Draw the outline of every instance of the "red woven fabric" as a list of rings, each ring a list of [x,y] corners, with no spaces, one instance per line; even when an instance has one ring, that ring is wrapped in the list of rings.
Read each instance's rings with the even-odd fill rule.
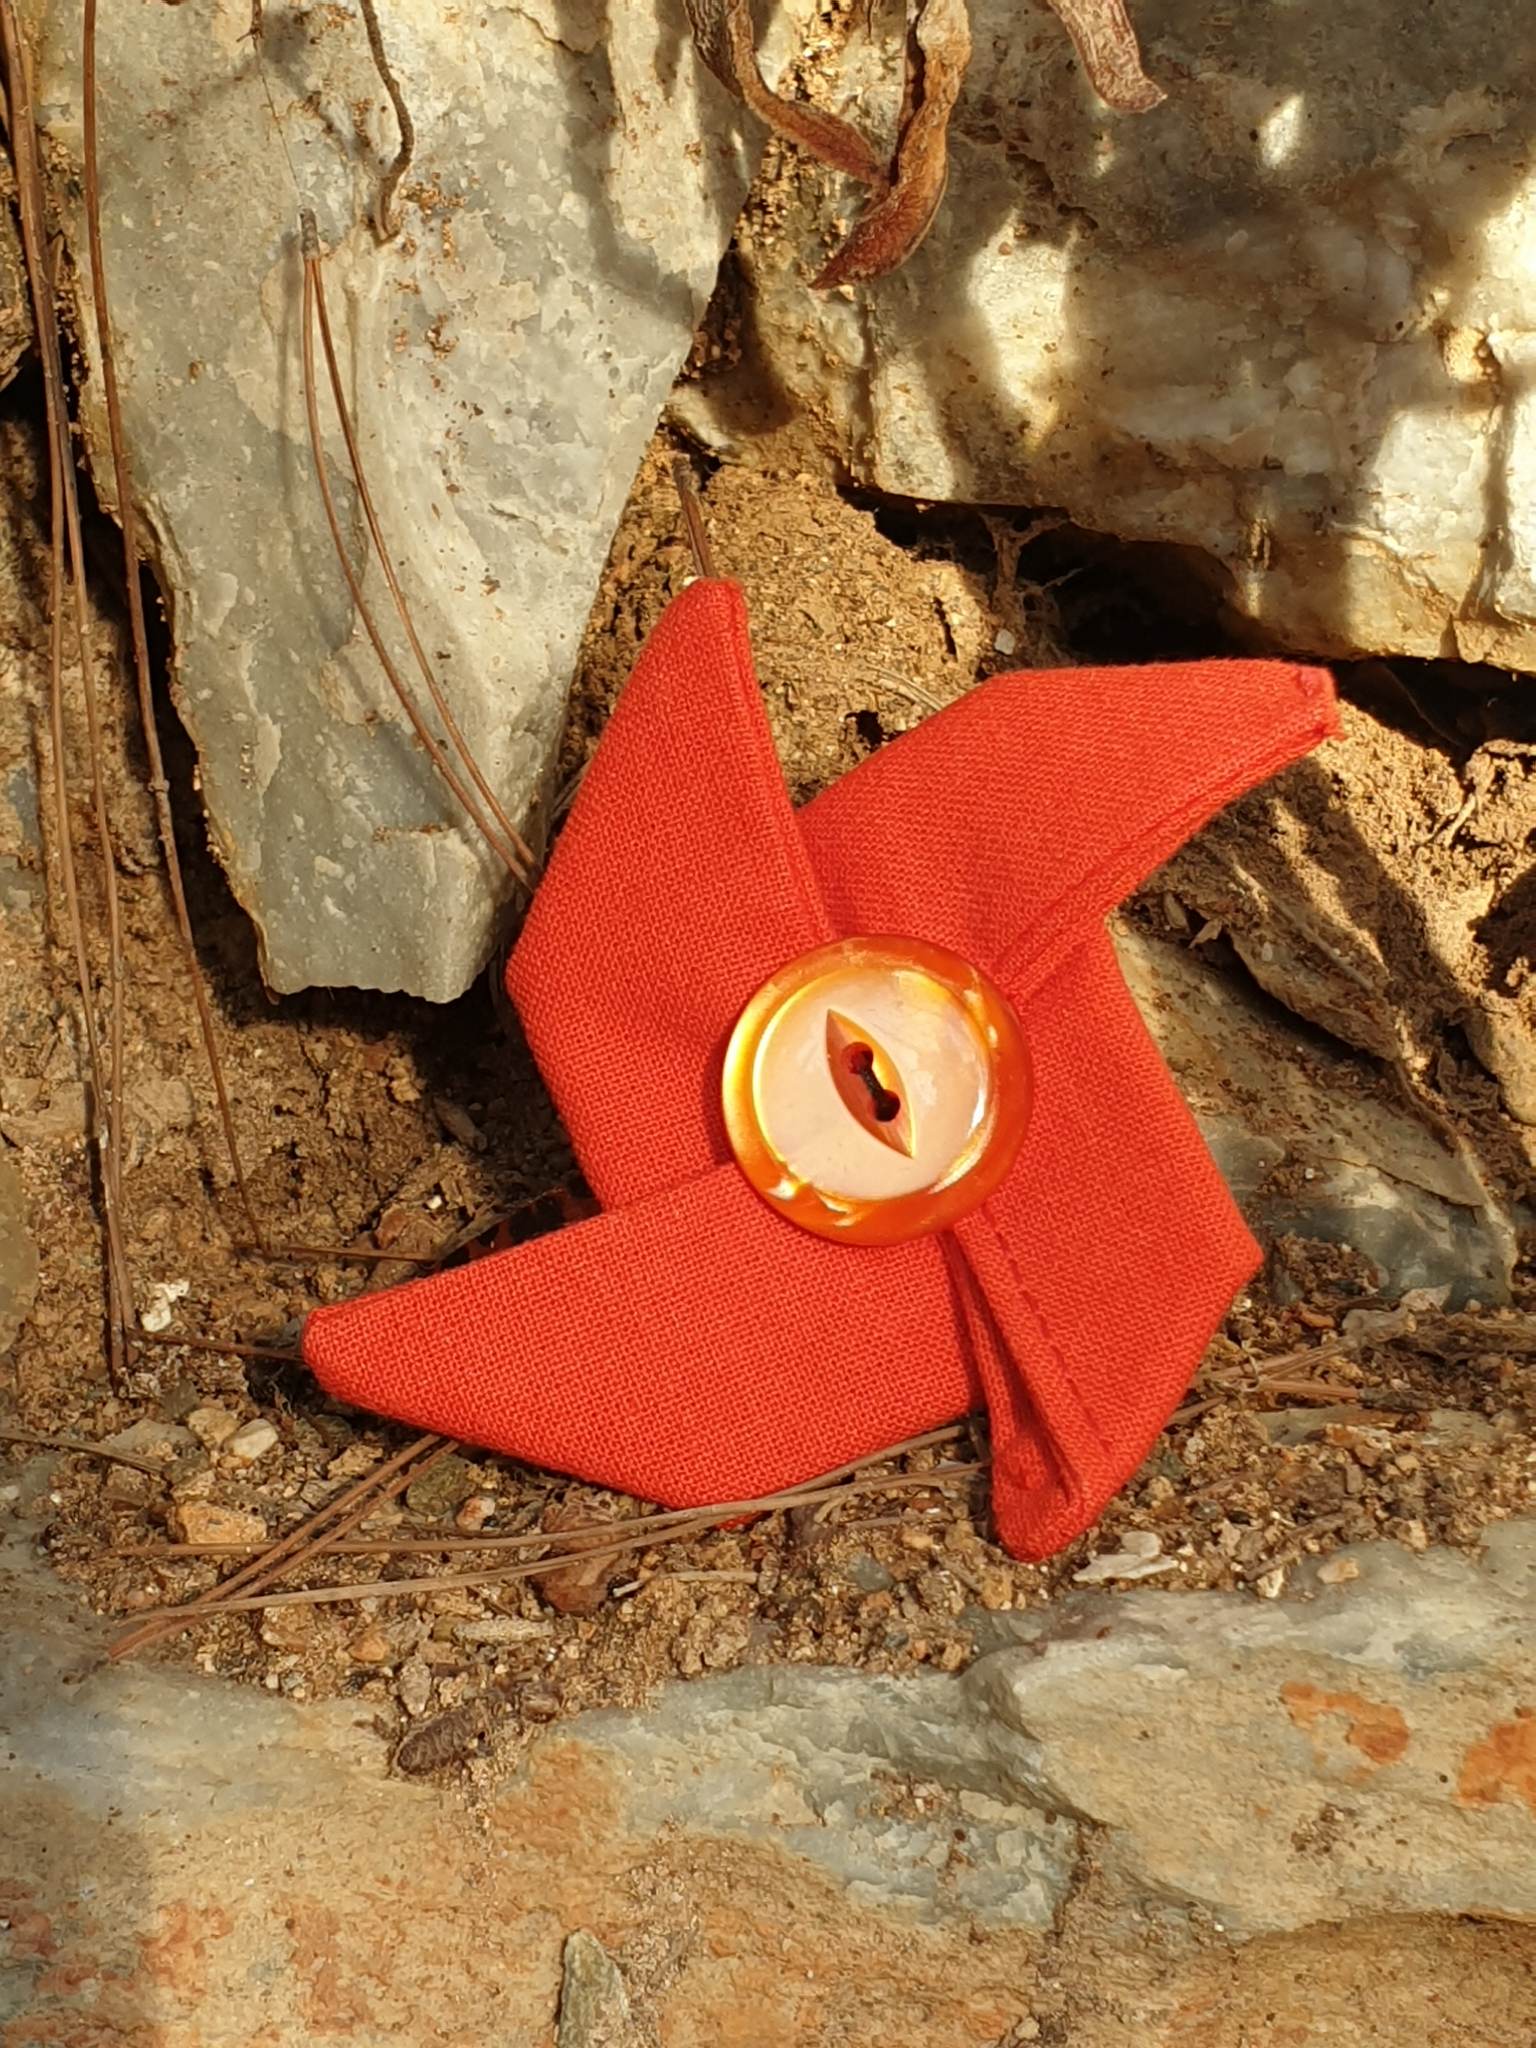
[[[1336,713],[1327,675],[1278,663],[1222,662],[998,677],[878,754],[797,816],[790,808],[761,707],[738,589],[700,581],[671,606],[646,647],[599,749],[510,964],[507,983],[604,1215],[470,1267],[313,1314],[303,1350],[322,1385],[346,1401],[675,1507],[752,1497],[799,1481],[986,1404],[991,1414],[996,1524],[1015,1554],[1046,1556],[1084,1528],[1145,1456],[1257,1252],[1123,984],[1102,922],[1107,911],[1217,809],[1331,733]],[[1038,1097],[1021,1158],[1003,1188],[944,1239],[865,1249],[812,1237],[766,1207],[731,1163],[718,1098],[723,1046],[745,1001],[785,961],[832,936],[910,934],[953,948],[990,972],[1018,1006],[1034,1060]]]

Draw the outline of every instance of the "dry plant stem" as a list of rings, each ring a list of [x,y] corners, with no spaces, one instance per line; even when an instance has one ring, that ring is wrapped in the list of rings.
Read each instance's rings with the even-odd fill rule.
[[[454,1446],[440,1438],[424,1438],[330,1506],[234,1576],[182,1607],[152,1611],[136,1630],[108,1647],[113,1660],[162,1635],[218,1613],[244,1611],[269,1605],[313,1604],[367,1597],[375,1593],[396,1594],[541,1576],[571,1564],[574,1545],[589,1531],[564,1531],[556,1539],[544,1531],[536,1541],[559,1543],[555,1554],[526,1564],[418,1580],[371,1581],[358,1585],[315,1588],[263,1597],[242,1589],[269,1584],[278,1573],[308,1561]],[[742,1516],[849,1497],[851,1491],[835,1482],[911,1449],[959,1435],[957,1430],[935,1432],[845,1466],[797,1492],[787,1492],[753,1501],[632,1519],[630,1523],[590,1525],[598,1533],[619,1535],[617,1543],[575,1551],[581,1563],[597,1562],[699,1533]],[[360,1493],[368,1494],[321,1541],[309,1533]],[[398,1469],[416,1450],[434,1446],[426,1460],[401,1473]],[[377,1491],[377,1481],[385,1473],[400,1474],[386,1492]],[[880,1482],[872,1482],[863,1490],[875,1490]]]
[[[96,36],[97,0],[85,0],[82,25],[83,189],[95,324],[124,557],[125,578],[141,727],[149,768],[147,783],[153,797],[168,884],[233,1178],[253,1238],[262,1246],[265,1238],[243,1172],[230,1101],[216,1044],[211,1007],[201,974],[175,837],[174,822],[154,708],[141,583],[134,486],[123,425],[101,231],[97,105]]]
[[[680,499],[690,546],[698,574],[704,580],[715,580],[715,570],[709,541],[691,468],[685,456],[677,456],[672,465],[673,480]]]
[[[569,1568],[574,1561],[584,1565],[616,1559],[640,1547],[641,1539],[635,1538],[581,1551],[575,1560],[569,1555],[463,1573],[393,1580],[376,1579],[349,1585],[334,1585],[225,1599],[215,1597],[196,1609],[152,1610],[146,1618],[146,1628],[162,1629],[185,1618],[189,1622],[274,1606],[327,1604],[475,1586],[491,1583],[503,1584],[538,1577]],[[717,1525],[715,1516],[706,1513],[656,1536],[655,1545],[666,1545],[703,1532]]]
[[[1349,1354],[1352,1347],[1339,1340],[1307,1345],[1271,1357],[1245,1358],[1223,1365],[1202,1368],[1198,1376],[1198,1386],[1217,1385],[1226,1388],[1260,1385],[1275,1374],[1283,1374],[1300,1365],[1319,1366]]]
[[[374,0],[359,0],[372,59],[393,107],[399,129],[399,144],[396,156],[380,183],[376,205],[376,232],[380,240],[389,240],[398,232],[399,222],[395,215],[395,198],[400,183],[412,161],[415,145],[415,132],[412,117],[386,53]],[[254,30],[259,33],[259,11],[253,17]]]
[[[4,49],[11,141],[24,248],[44,382],[49,438],[50,500],[50,728],[60,868],[83,1012],[95,1104],[106,1256],[110,1366],[120,1383],[124,1364],[124,1331],[131,1300],[121,1226],[120,1143],[123,1060],[123,985],[121,927],[114,847],[107,808],[94,673],[90,659],[84,588],[84,554],[74,476],[28,61],[10,0],[0,0],[0,36]],[[74,855],[63,712],[63,546],[68,534],[75,619],[87,720],[96,826],[103,869],[109,952],[108,993],[111,1007],[110,1072],[103,1061]]]
[[[332,395],[359,498],[378,561],[419,672],[451,742],[503,836],[518,858],[512,869],[525,882],[537,866],[536,858],[507,815],[468,744],[437,681],[418,634],[378,520],[339,369],[312,218],[305,215],[305,267],[314,262],[313,293]]]
[[[1167,95],[1143,71],[1135,32],[1122,0],[1047,0],[1071,38],[1095,91],[1107,105],[1121,111],[1143,113],[1158,105]]]
[[[1358,1391],[1346,1385],[1319,1381],[1294,1380],[1264,1376],[1256,1390],[1317,1405],[1338,1404],[1360,1404],[1362,1397]]]
[[[71,1452],[122,1465],[155,1477],[164,1477],[165,1468],[151,1461],[79,1438],[34,1432],[12,1426],[0,1427],[0,1443],[20,1444]]]
[[[180,1335],[173,1332],[151,1332],[136,1330],[133,1334],[133,1343],[186,1348],[212,1354],[299,1364],[303,1363],[301,1354],[297,1351],[273,1346]]]
[[[327,1551],[335,1555],[384,1556],[542,1548],[557,1540],[563,1545],[597,1535],[644,1535],[705,1511],[692,1510],[589,1525],[557,1535],[537,1530],[497,1535],[346,1539],[326,1544]],[[939,1467],[935,1471],[851,1481],[845,1485],[824,1485],[761,1498],[757,1502],[726,1504],[707,1510],[711,1517],[737,1518],[809,1505],[832,1504],[864,1495],[945,1487],[989,1469],[984,1462]],[[114,1547],[111,1556],[151,1559],[246,1556],[266,1547],[247,1544],[161,1544]]]
[[[525,881],[537,865],[536,858],[511,821],[478,764],[442,692],[419,637],[378,520],[344,390],[330,324],[323,275],[316,264],[315,303],[332,394],[359,497],[379,564],[419,672],[452,744],[500,830],[523,864]]]
[[[289,1243],[279,1246],[234,1245],[234,1251],[255,1252],[272,1262],[318,1259],[383,1264],[394,1262],[437,1268],[480,1237],[564,1191],[557,1186],[516,1205],[511,1211],[490,1211],[476,1218],[468,1227],[456,1233],[432,1253],[414,1253],[388,1249],[320,1244]]]
[[[1210,1397],[1195,1401],[1179,1408],[1169,1419],[1169,1426],[1184,1424],[1197,1418],[1217,1406],[1221,1397]]]
[[[314,353],[314,329],[317,310],[324,308],[324,290],[313,217],[306,212],[303,217],[303,297],[302,342],[304,393],[308,426],[317,480],[337,557],[356,609],[394,693],[441,776],[490,847],[519,883],[530,878],[519,851],[520,842],[506,840],[482,813],[427,726],[414,697],[385,646],[348,554],[327,473],[318,406]],[[328,346],[328,360],[333,366],[333,393],[350,452],[354,449],[349,416],[334,368],[334,357]],[[359,471],[357,480],[372,531],[375,524]],[[329,339],[328,321],[321,310],[322,330]],[[434,701],[444,708],[434,685]]]
[[[438,1264],[442,1254],[413,1253],[369,1248],[351,1248],[338,1245],[285,1243],[280,1245],[242,1244],[232,1247],[238,1252],[255,1254],[273,1263],[302,1263],[315,1259],[338,1262],[397,1263],[430,1266]]]
[[[812,282],[815,289],[872,281],[902,267],[926,236],[942,202],[948,179],[947,131],[970,58],[971,48],[965,0],[925,0],[909,31],[901,123],[890,183],[861,215],[845,242]]]
[[[684,0],[684,10],[700,59],[723,85],[777,135],[804,149],[816,159],[875,188],[884,182],[885,170],[867,140],[848,123],[807,103],[785,99],[766,85],[758,63],[751,0]]]
[[[291,1534],[264,1550],[261,1555],[226,1581],[204,1592],[182,1607],[157,1612],[107,1646],[107,1661],[116,1662],[206,1617],[215,1602],[222,1602],[229,1594],[269,1583],[282,1569],[323,1548],[323,1535],[343,1535],[375,1508],[388,1482],[398,1477],[403,1487],[450,1449],[452,1444],[432,1434],[416,1439],[375,1471],[363,1477]]]

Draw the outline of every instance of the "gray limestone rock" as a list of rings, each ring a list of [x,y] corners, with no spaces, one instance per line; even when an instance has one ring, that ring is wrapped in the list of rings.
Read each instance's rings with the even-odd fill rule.
[[[1119,964],[1237,1200],[1260,1229],[1350,1245],[1377,1264],[1389,1295],[1449,1285],[1451,1306],[1508,1299],[1521,1217],[1497,1197],[1470,1149],[1455,1154],[1383,1089],[1374,1088],[1358,1061],[1319,1042],[1229,977],[1201,963],[1197,950],[1158,940],[1121,923],[1115,931]]]
[[[1419,1557],[1392,1545],[1355,1549],[1360,1576],[1333,1587],[1304,1579],[1300,1598],[1275,1602],[1138,1592],[1049,1619],[1025,1653],[1005,1650],[974,1665],[966,1686],[987,1742],[1026,1795],[1108,1830],[1110,1851],[1137,1893],[1204,1907],[1222,1926],[1251,1934],[1369,1912],[1536,1913],[1536,1864],[1529,1855],[1536,1726],[1524,1705],[1535,1673],[1530,1586],[1519,1574],[1536,1554],[1536,1528],[1525,1523],[1502,1532],[1510,1550],[1480,1567],[1443,1550]]]
[[[938,1678],[887,1681],[823,1672],[756,1670],[669,1691],[649,1714],[591,1716],[566,1738],[620,1751],[642,1812],[735,1836],[771,1833],[787,1850],[834,1869],[853,1897],[899,1903],[922,1916],[956,1910],[1041,1924],[1066,1894],[1081,1829],[1094,1830],[1097,1856],[1139,1897],[1198,1908],[1246,1935],[1377,1912],[1536,1914],[1536,1865],[1527,1852],[1536,1802],[1536,1724],[1524,1707],[1536,1676],[1531,1570],[1536,1561],[1536,1523],[1504,1525],[1483,1567],[1443,1550],[1418,1556],[1387,1543],[1352,1550],[1359,1576],[1332,1587],[1302,1573],[1297,1599],[1145,1591],[1075,1596],[1043,1614],[988,1619],[998,1645],[957,1683]],[[953,1796],[973,1868],[914,1884],[923,1823],[870,1829],[870,1786],[895,1771]],[[947,1807],[936,1798],[925,1831],[937,1842]]]
[[[633,1792],[635,1818],[648,1829],[676,1823],[705,1833],[768,1841],[830,1875],[853,1902],[899,1907],[920,1921],[938,1921],[958,1910],[1022,1928],[1047,1929],[1071,1881],[1078,1831],[1043,1801],[1021,1800],[1007,1773],[997,1769],[972,1721],[950,1718],[960,1696],[948,1680],[857,1679],[835,1671],[746,1668],[711,1681],[670,1688],[654,1713],[597,1713],[582,1720],[575,1738],[618,1754]],[[904,1774],[928,1782],[931,1796],[904,1803],[889,1796],[892,1777]],[[963,1828],[966,1854],[958,1863],[947,1854],[954,1826]]]
[[[145,534],[171,613],[175,698],[196,742],[216,850],[259,932],[266,979],[283,992],[323,983],[455,997],[487,958],[508,887],[406,725],[343,583],[312,471],[300,374],[299,208],[315,212],[337,345],[381,522],[424,643],[461,728],[514,820],[537,809],[587,608],[631,479],[709,292],[757,151],[724,93],[695,63],[678,0],[644,8],[552,0],[465,10],[414,0],[383,10],[383,36],[416,127],[415,160],[400,189],[401,232],[380,244],[368,223],[398,135],[356,11],[267,2],[259,58],[246,0],[101,9],[103,231],[125,413]],[[63,216],[81,273],[79,6],[23,0],[39,47],[40,107]],[[319,402],[345,538],[388,645],[420,692],[362,523],[327,390]],[[112,495],[98,377],[86,387],[85,432],[100,489]]]
[[[1190,2037],[1167,1998],[1236,1977],[1280,1939],[1301,1941],[1290,1968],[1324,1975],[1397,1919],[1426,1941],[1436,1928],[1515,1925],[1536,1916],[1536,1718],[1536,1522],[1494,1524],[1482,1559],[1371,1544],[1293,1573],[1285,1595],[1084,1592],[1037,1611],[979,1617],[995,1645],[957,1679],[762,1667],[666,1689],[644,1710],[589,1714],[548,1731],[469,1808],[458,1791],[386,1777],[381,1743],[353,1700],[303,1706],[164,1666],[101,1663],[102,1629],[14,1541],[0,1549],[0,1801],[6,1814],[8,1888],[0,1937],[0,2015],[44,2032],[62,2025],[245,2039],[253,1995],[274,2048],[350,2031],[360,2038],[546,2039],[565,1977],[561,2033],[601,2002],[617,2024],[620,1987],[608,1955],[675,1954],[688,1967],[648,1978],[665,2039],[721,2040],[721,2013],[789,1977],[836,1991],[850,2048],[892,2041],[891,1971],[917,1957],[909,1997],[934,2002],[935,2019],[900,2035],[930,2045],[995,2043],[1023,2009],[1046,2010],[1059,1964],[1093,1971],[1082,1988],[1123,2001],[1127,2030],[1092,2039],[1170,2048]],[[1059,1945],[1087,1893],[1114,1902],[1086,1951]],[[1408,2033],[1340,2021],[1328,2034],[1351,2048],[1394,2048]],[[1219,2048],[1259,2039],[1270,2006],[1208,2039]],[[1489,2010],[1489,2048],[1528,2038]],[[944,2003],[958,1970],[965,2028]]]
[[[557,2048],[625,2048],[630,2016],[628,2000],[621,1972],[601,1944],[590,1934],[580,1930],[569,1937],[564,1944]]]
[[[958,110],[948,196],[928,241],[901,273],[853,295],[809,291],[847,199],[827,178],[787,180],[774,192],[772,227],[743,244],[751,344],[738,375],[716,375],[680,397],[683,415],[725,453],[807,461],[810,449],[863,484],[914,498],[1059,507],[1089,529],[1198,551],[1232,607],[1276,642],[1314,653],[1402,652],[1536,667],[1536,343],[1527,282],[1536,232],[1536,179],[1527,145],[1536,113],[1536,53],[1526,0],[1478,0],[1405,12],[1394,0],[1293,0],[1285,6],[1214,8],[1205,0],[1141,0],[1131,9],[1149,71],[1168,95],[1149,115],[1111,113],[1088,90],[1057,17],[1013,0],[971,0],[974,58]],[[889,121],[900,90],[888,21],[851,39],[832,98],[870,126]]]

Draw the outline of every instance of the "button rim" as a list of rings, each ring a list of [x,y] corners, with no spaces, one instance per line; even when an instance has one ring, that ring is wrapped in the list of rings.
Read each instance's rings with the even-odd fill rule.
[[[743,1008],[727,1043],[722,1070],[721,1097],[727,1136],[743,1176],[769,1208],[806,1231],[833,1242],[873,1246],[911,1242],[947,1229],[982,1204],[1002,1184],[1018,1159],[1031,1117],[1034,1097],[1033,1067],[1023,1029],[1013,1005],[989,975],[956,952],[928,941],[897,934],[863,934],[827,942],[794,957],[765,981]],[[965,1007],[982,1030],[996,1084],[989,1092],[988,1110],[970,1165],[956,1178],[899,1195],[833,1203],[812,1184],[791,1178],[785,1161],[772,1147],[756,1115],[753,1084],[757,1054],[768,1028],[785,1002],[814,980],[819,963],[829,968],[863,964],[916,969],[940,984]],[[1023,1093],[1023,1110],[1003,1116],[1004,1091]]]

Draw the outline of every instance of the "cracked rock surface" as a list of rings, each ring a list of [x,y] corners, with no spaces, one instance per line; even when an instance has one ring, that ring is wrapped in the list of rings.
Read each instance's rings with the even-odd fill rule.
[[[472,1806],[455,1789],[390,1779],[353,1702],[304,1707],[147,1665],[81,1673],[100,1634],[12,1543],[0,1563],[0,1601],[12,1650],[0,1681],[8,1842],[0,2013],[41,2037],[57,2022],[190,2040],[248,2040],[254,1983],[270,2048],[342,2032],[361,2039],[485,2038],[549,2042],[557,2013],[628,2047],[837,2039],[857,2048],[996,2048],[1045,2037],[1083,2048],[1241,2048],[1257,2040],[1399,2048],[1430,2008],[1445,2048],[1526,2048],[1536,1959],[1536,1661],[1536,1523],[1496,1525],[1481,1560],[1373,1543],[1348,1554],[1357,1575],[1298,1573],[1285,1599],[1147,1591],[1081,1594],[1043,1610],[990,1617],[996,1645],[962,1676],[889,1680],[829,1670],[754,1669],[665,1689],[646,1711],[595,1712],[549,1730],[482,1783]]]
[[[1406,14],[1391,0],[1216,9],[1205,0],[1140,0],[1132,10],[1148,70],[1168,95],[1149,115],[1114,114],[1091,96],[1056,18],[1012,0],[971,0],[974,58],[957,112],[947,201],[918,256],[895,277],[846,298],[805,289],[843,202],[826,180],[771,173],[743,244],[746,343],[739,368],[682,395],[681,410],[725,454],[803,466],[818,458],[870,487],[925,500],[1057,507],[1091,530],[1199,551],[1231,606],[1273,643],[1316,654],[1397,653],[1536,667],[1536,344],[1528,285],[1536,206],[1528,141],[1536,108],[1536,55],[1525,0],[1479,0]],[[825,98],[874,129],[900,100],[892,36],[855,33],[826,77]]]
[[[176,702],[196,741],[215,844],[236,894],[255,920],[271,987],[360,986],[448,999],[465,989],[489,953],[507,886],[406,726],[342,581],[313,475],[301,385],[298,209],[316,214],[337,344],[372,491],[424,644],[465,735],[513,819],[531,817],[544,786],[582,624],[630,481],[701,313],[756,156],[723,92],[694,63],[679,0],[639,8],[560,0],[461,11],[417,0],[384,11],[384,39],[416,126],[416,157],[399,190],[400,233],[381,245],[368,225],[398,134],[355,11],[267,4],[258,62],[247,0],[101,9],[102,229],[125,410],[146,541],[169,604]],[[88,275],[80,203],[79,7],[30,0],[46,146],[77,269]],[[342,526],[386,641],[414,684],[414,671],[363,527],[327,391],[320,402]],[[99,377],[91,376],[84,420],[99,489],[111,496]]]

